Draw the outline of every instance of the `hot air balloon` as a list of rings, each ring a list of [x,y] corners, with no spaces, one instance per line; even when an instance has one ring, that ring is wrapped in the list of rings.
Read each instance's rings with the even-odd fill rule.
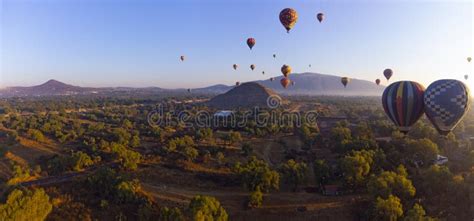
[[[347,77],[342,77],[341,80],[341,82],[344,86],[345,88],[347,85],[350,81],[351,80]]]
[[[288,34],[290,30],[291,30],[297,21],[298,17],[297,13],[294,9],[288,8],[284,8],[280,13],[279,17],[280,21],[287,31]]]
[[[380,79],[376,79],[375,83],[378,85],[380,85],[381,81]]]
[[[393,71],[390,69],[385,69],[383,73],[387,80],[389,80],[393,74]]]
[[[282,78],[280,81],[281,85],[286,89],[289,85],[291,82],[288,78],[284,77],[286,78]]]
[[[466,85],[460,81],[451,79],[445,79],[436,81],[429,85],[424,94],[424,98],[425,112],[428,118],[441,135],[446,135],[454,129],[463,118],[469,109],[470,99],[469,91]]]
[[[265,71],[262,71],[262,75],[266,74],[265,73]]]
[[[255,65],[253,64],[250,65],[251,70],[254,70],[255,69]]]
[[[238,80],[236,83],[236,86],[239,86],[240,84],[240,82]]]
[[[317,16],[318,21],[321,23],[324,19],[324,14],[322,13],[318,13]]]
[[[464,75],[465,80],[468,80],[469,75],[468,77],[468,75]]]
[[[273,58],[276,58],[276,54],[273,54]]]
[[[237,70],[238,66],[237,64],[233,64],[233,69],[236,70]]]
[[[467,61],[470,62],[471,62],[472,58],[471,57],[467,57]]]
[[[401,81],[390,84],[384,91],[382,97],[382,101],[383,107],[386,113],[393,123],[399,128],[400,132],[405,133],[405,134],[409,131],[411,126],[423,115],[424,111],[423,95],[424,91],[424,87],[417,82],[407,81]]]
[[[253,38],[248,38],[247,40],[247,44],[250,49],[251,51],[253,47],[256,43],[256,40]]]
[[[310,69],[312,65],[310,63],[309,65]]]
[[[188,90],[187,88],[187,92],[191,92],[191,91],[190,87]]]
[[[180,60],[183,61],[185,60],[185,56],[180,56]]]
[[[284,65],[281,67],[281,71],[282,73],[285,77],[289,77],[288,76],[291,72],[292,70],[290,66],[288,65]]]
[[[270,81],[274,81],[274,80],[273,76],[271,79],[270,77]]]

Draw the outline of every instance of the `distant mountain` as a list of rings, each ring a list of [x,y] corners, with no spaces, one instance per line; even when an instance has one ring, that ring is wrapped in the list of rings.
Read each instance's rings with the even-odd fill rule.
[[[244,83],[237,87],[235,87],[227,92],[216,96],[206,103],[207,105],[213,107],[221,109],[232,109],[242,107],[267,107],[267,101],[270,96],[279,96],[273,91],[265,87],[258,83],[252,82],[248,82]]]
[[[340,82],[340,77],[337,76],[313,73],[303,73],[301,74],[291,74],[290,79],[295,82],[295,85],[290,85],[287,89],[281,88],[280,81],[283,76],[275,77],[274,81],[267,80],[259,81],[253,81],[265,87],[269,88],[278,93],[289,95],[335,95],[358,96],[380,96],[384,90],[384,86],[379,86],[372,82],[364,80],[352,79],[345,89]],[[140,94],[173,93],[182,93],[188,91],[185,89],[165,89],[157,87],[136,88],[130,87],[106,87],[102,88],[82,87],[66,84],[56,80],[50,80],[45,83],[40,85],[28,87],[9,87],[0,89],[0,97],[46,96],[63,95],[76,95],[99,94],[129,94],[133,93]],[[197,88],[192,90],[193,93],[210,94],[222,94],[234,88],[234,86],[230,86],[220,84],[202,88]]]
[[[334,95],[357,96],[379,96],[382,94],[385,87],[366,80],[352,79],[345,89],[341,82],[341,77],[337,76],[313,73],[304,73],[300,74],[290,74],[289,77],[296,85],[291,85],[286,89],[282,88],[279,81],[284,77],[275,77],[273,81],[268,80],[260,81],[256,81],[264,86],[274,90],[279,93],[293,95]]]

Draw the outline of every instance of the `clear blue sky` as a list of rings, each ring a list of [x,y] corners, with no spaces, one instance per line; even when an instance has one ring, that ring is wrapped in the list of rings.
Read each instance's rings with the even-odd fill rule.
[[[467,64],[466,57],[473,56],[473,1],[400,1],[314,0],[308,1],[285,0],[126,0],[1,0],[1,63],[0,86],[33,85],[53,79],[80,86],[156,86],[168,88],[207,86],[218,83],[232,84],[236,81],[247,81],[267,78],[280,75],[280,65],[289,64],[297,74],[307,71],[346,76],[373,81],[377,78],[383,78],[382,71],[389,66],[395,71],[394,80],[414,80],[426,85],[439,78],[461,78],[467,73],[472,73],[472,65]],[[278,20],[279,12],[286,7],[295,8],[300,17],[292,32],[288,35]],[[245,44],[246,37],[256,37],[256,45],[251,52]],[[316,14],[321,11],[326,14],[326,19],[321,25],[316,21]],[[184,63],[179,61],[180,54],[188,58]],[[231,68],[234,63],[240,64],[237,72]],[[258,67],[252,72],[248,66],[253,63]],[[469,84],[474,87],[474,72]],[[275,52],[278,59],[272,59]]]

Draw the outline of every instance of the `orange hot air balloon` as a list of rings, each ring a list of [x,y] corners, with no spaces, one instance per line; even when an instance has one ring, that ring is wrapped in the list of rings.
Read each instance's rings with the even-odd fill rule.
[[[383,73],[387,80],[387,81],[392,77],[393,73],[394,72],[390,69],[385,69]]]
[[[292,70],[290,66],[288,65],[284,65],[281,67],[281,71],[284,76],[284,77],[288,77],[288,76],[291,72]]]
[[[321,23],[324,19],[324,14],[322,13],[318,13],[317,16],[318,21]]]
[[[255,69],[255,65],[253,64],[251,64],[250,67],[252,71]]]
[[[236,70],[237,70],[238,66],[237,64],[233,64],[233,69]]]
[[[180,56],[180,60],[183,61],[185,60],[185,56]]]
[[[256,43],[256,40],[253,38],[248,38],[247,40],[247,44],[250,49],[251,51],[252,49]]]
[[[347,77],[342,77],[341,80],[341,82],[344,86],[345,88],[347,85],[350,81],[351,80]]]
[[[380,79],[376,79],[375,83],[378,85],[380,85],[381,81]]]
[[[238,80],[236,83],[236,86],[239,86],[240,84],[240,82]]]
[[[286,89],[289,85],[291,82],[288,78],[284,77],[286,78],[282,78],[280,81],[281,85]]]
[[[287,30],[287,34],[293,28],[298,19],[298,17],[297,12],[293,9],[289,8],[285,8],[280,12],[279,17],[281,23],[285,28]]]

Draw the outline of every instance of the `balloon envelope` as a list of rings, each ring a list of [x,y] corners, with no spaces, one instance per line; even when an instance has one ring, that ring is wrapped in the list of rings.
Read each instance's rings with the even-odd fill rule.
[[[385,69],[383,73],[387,80],[388,80],[392,77],[393,73],[394,72],[390,69]]]
[[[321,23],[324,19],[324,14],[322,13],[318,13],[317,16],[318,21]]]
[[[291,72],[292,70],[290,66],[288,65],[284,65],[281,67],[281,71],[284,76],[284,77],[288,77],[288,76]]]
[[[240,82],[238,80],[236,83],[236,86],[239,86],[240,84]]]
[[[280,81],[281,85],[286,89],[289,85],[291,82],[288,78],[284,77],[286,78],[282,78]]]
[[[467,75],[464,76],[465,80],[468,80],[469,76]]]
[[[467,57],[467,61],[470,62],[471,62],[472,58],[471,57]]]
[[[280,12],[279,17],[281,24],[284,26],[288,33],[294,26],[298,19],[298,17],[297,12],[293,9],[289,8],[285,8]]]
[[[255,44],[256,44],[256,40],[253,38],[248,38],[247,40],[247,44],[250,49],[252,49]]]
[[[424,91],[424,87],[417,82],[409,81],[401,81],[390,84],[383,92],[382,99],[383,107],[386,113],[391,120],[399,129],[402,133],[407,133],[412,125],[423,115],[424,111],[423,95]]]
[[[344,86],[345,88],[347,85],[350,81],[351,80],[347,77],[342,77],[341,80],[341,82]]]
[[[180,60],[183,61],[185,60],[185,56],[180,56]]]
[[[444,79],[433,82],[425,91],[424,96],[425,112],[428,118],[432,123],[441,135],[446,135],[455,128],[465,115],[469,108],[470,98],[469,91],[466,85],[460,81],[451,79]]]
[[[237,64],[234,64],[233,67],[234,70],[237,70],[238,66]]]
[[[253,64],[251,65],[250,66],[251,70],[254,70],[255,69],[255,65]]]
[[[378,85],[382,82],[381,81],[380,79],[376,79],[375,83]]]

